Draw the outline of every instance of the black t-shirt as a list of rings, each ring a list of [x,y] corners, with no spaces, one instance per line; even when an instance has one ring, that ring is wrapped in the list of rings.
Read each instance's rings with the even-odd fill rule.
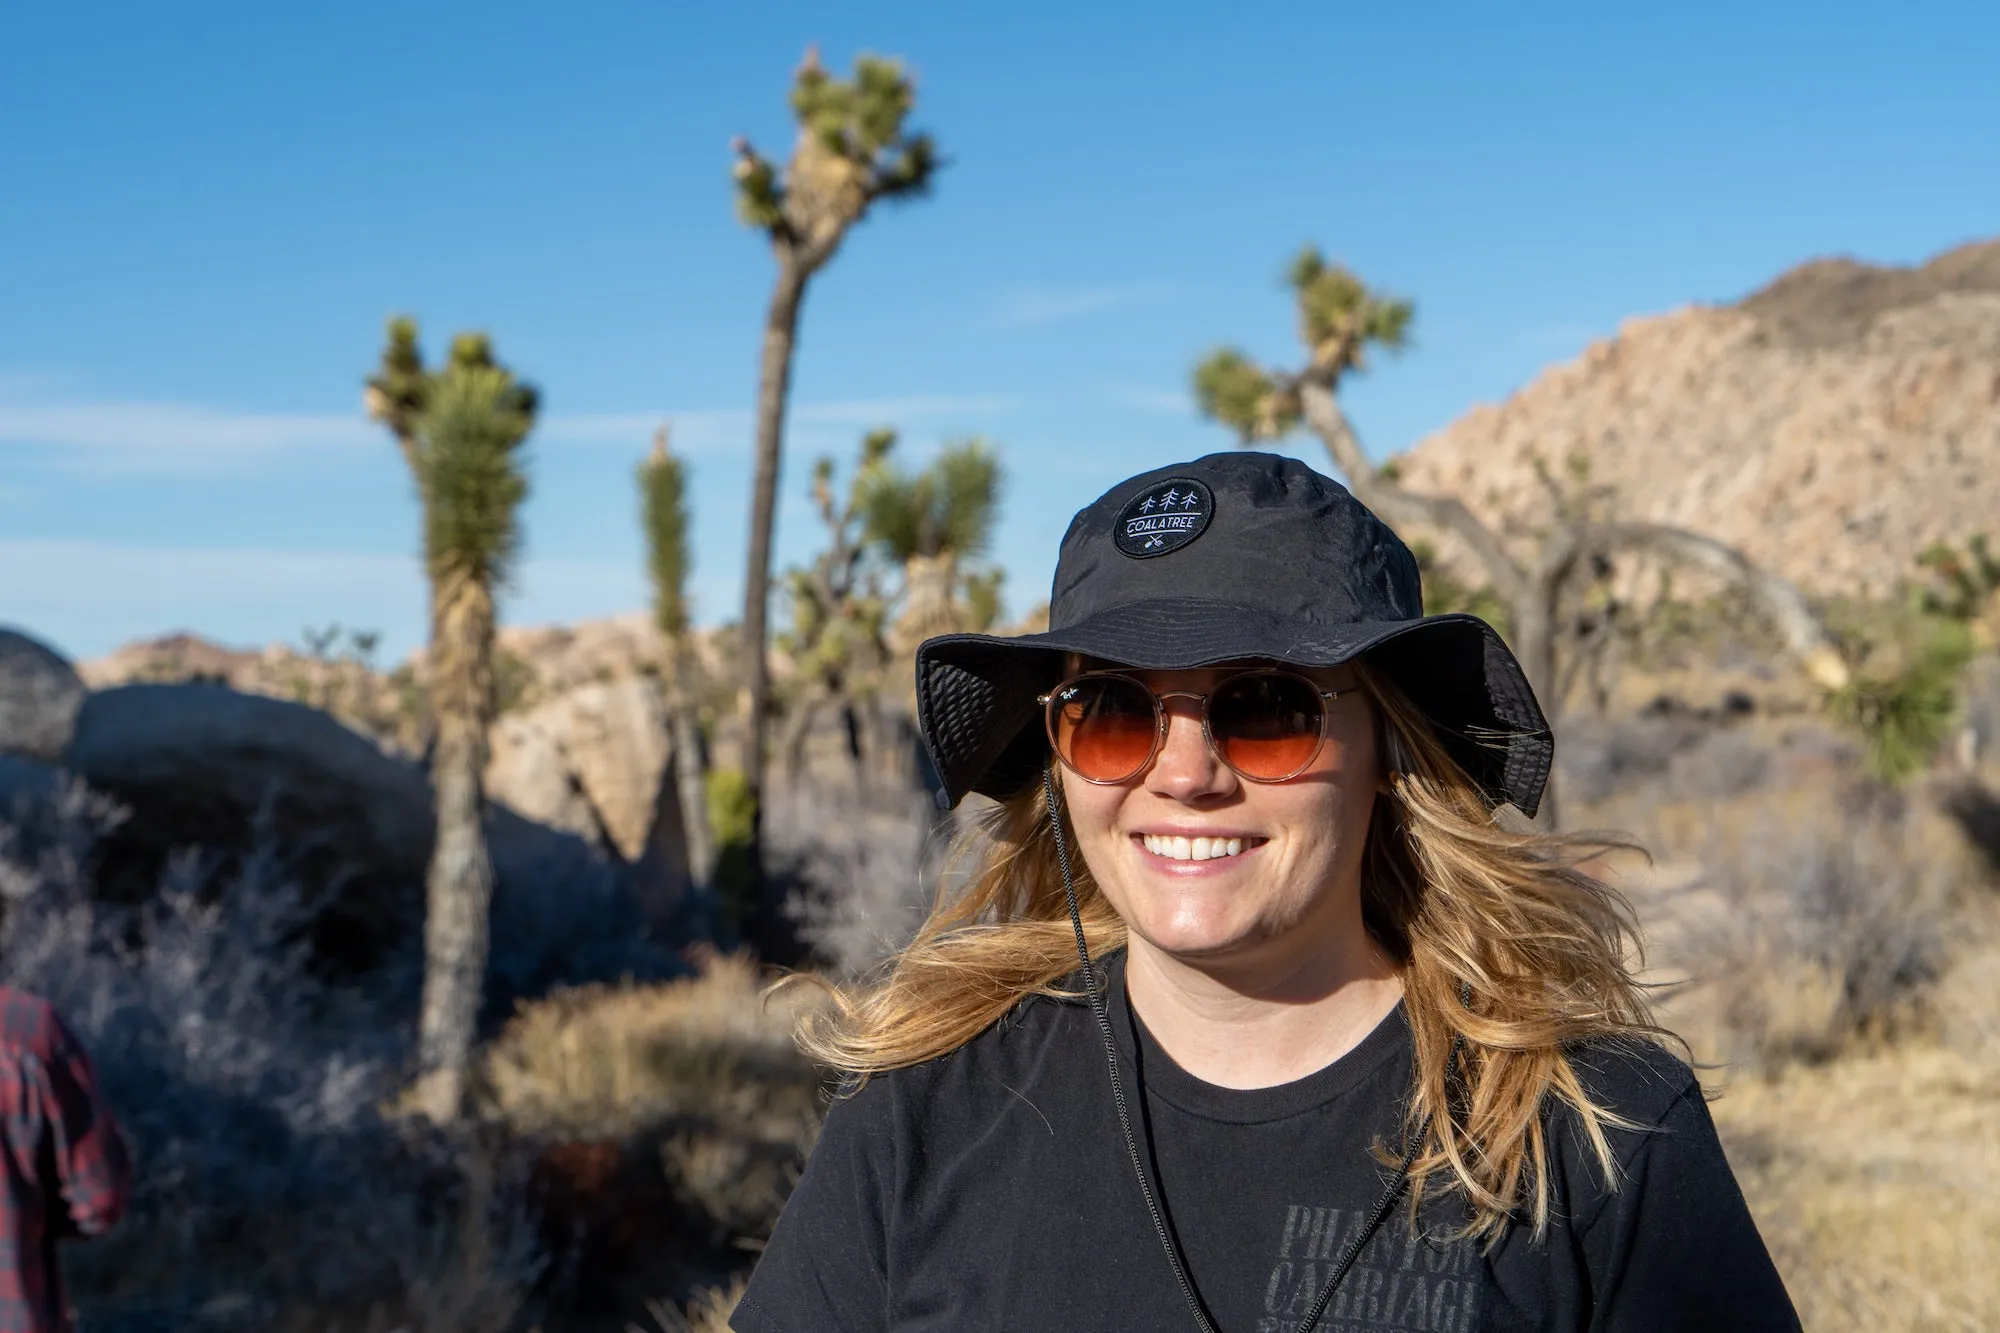
[[[1033,998],[961,1050],[875,1079],[830,1110],[821,1138],[732,1319],[739,1333],[1156,1330],[1196,1329],[1145,1208],[1116,1120],[1100,1033],[1088,1003]],[[1610,1132],[1622,1186],[1609,1190],[1570,1111],[1547,1112],[1554,1139],[1549,1229],[1539,1241],[1517,1224],[1493,1247],[1447,1235],[1466,1215],[1451,1198],[1426,1204],[1413,1237],[1406,1207],[1393,1212],[1363,1250],[1318,1327],[1328,1333],[1369,1331],[1797,1329],[1797,1319],[1725,1160],[1696,1080],[1685,1065],[1652,1045],[1600,1044],[1572,1057],[1593,1099],[1643,1130]],[[1273,1088],[1237,1091],[1208,1084],[1177,1068],[1130,1013],[1119,954],[1109,960],[1111,1015],[1129,1097],[1141,1083],[1149,1165],[1193,1282],[1219,1333],[1295,1333],[1331,1265],[1381,1196],[1393,1172],[1371,1149],[1401,1142],[1401,1112],[1411,1080],[1411,1036],[1400,1006],[1351,1052],[1311,1076]]]

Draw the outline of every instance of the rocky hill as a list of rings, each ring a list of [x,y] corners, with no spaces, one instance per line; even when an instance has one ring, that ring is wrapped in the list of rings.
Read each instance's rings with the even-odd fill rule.
[[[1588,461],[1588,485],[1601,486],[1618,516],[1681,525],[1727,541],[1811,590],[1883,592],[1911,571],[1913,558],[1934,540],[1957,543],[1982,530],[2000,540],[2000,240],[1963,246],[1907,270],[1827,258],[1802,265],[1740,302],[1632,319],[1570,363],[1552,368],[1498,406],[1482,406],[1417,444],[1398,464],[1411,489],[1456,493],[1485,520],[1517,533],[1531,531],[1549,498],[1534,459],[1562,478],[1574,456]]]

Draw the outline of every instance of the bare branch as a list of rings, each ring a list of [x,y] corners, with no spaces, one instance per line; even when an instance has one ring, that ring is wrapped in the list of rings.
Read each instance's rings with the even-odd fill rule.
[[[1429,495],[1410,491],[1385,478],[1367,458],[1331,389],[1308,378],[1297,386],[1305,422],[1322,441],[1336,466],[1343,472],[1354,495],[1392,527],[1427,526],[1456,533],[1484,567],[1497,595],[1509,603],[1517,602],[1530,587],[1525,571],[1503,548],[1496,534],[1455,497]]]
[[[1831,692],[1849,683],[1850,671],[1826,634],[1823,624],[1795,585],[1749,560],[1743,553],[1719,541],[1685,529],[1649,523],[1599,523],[1574,528],[1551,544],[1537,568],[1536,583],[1554,593],[1578,564],[1595,556],[1609,557],[1620,552],[1650,554],[1714,575],[1746,594],[1814,681]]]

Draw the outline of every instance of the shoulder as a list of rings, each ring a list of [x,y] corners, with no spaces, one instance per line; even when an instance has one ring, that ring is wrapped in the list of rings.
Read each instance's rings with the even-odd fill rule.
[[[1685,1097],[1701,1098],[1699,1080],[1685,1061],[1656,1042],[1639,1038],[1603,1039],[1579,1044],[1568,1051],[1569,1063],[1589,1100],[1615,1120],[1636,1128],[1654,1128],[1669,1118]]]
[[[1092,1018],[1087,1005],[1032,994],[965,1045],[927,1060],[870,1077],[858,1090],[841,1095],[829,1117],[829,1129],[837,1115],[857,1129],[864,1125],[891,1128],[897,1136],[924,1136],[992,1122],[996,1117],[1020,1111],[1032,1113],[1045,1094],[1076,1086],[1071,1066],[1097,1049],[1080,1040]]]
[[[1608,1175],[1589,1126],[1579,1109],[1561,1100],[1550,1108],[1551,1151],[1570,1200],[1570,1215],[1587,1226],[1613,1196],[1646,1177],[1653,1159],[1663,1157],[1692,1161],[1721,1160],[1721,1151],[1698,1078],[1684,1060],[1657,1043],[1636,1037],[1582,1043],[1567,1054],[1586,1101],[1601,1114],[1600,1128],[1611,1159]]]
[[[1566,1106],[1555,1119],[1562,1129],[1552,1137],[1552,1163],[1558,1179],[1556,1215],[1569,1234],[1594,1311],[1592,1328],[1673,1328],[1798,1329],[1798,1320],[1741,1192],[1709,1112],[1701,1085],[1685,1062],[1650,1042],[1605,1042],[1570,1053],[1585,1096],[1609,1117],[1601,1126],[1613,1165],[1607,1178],[1579,1113]]]

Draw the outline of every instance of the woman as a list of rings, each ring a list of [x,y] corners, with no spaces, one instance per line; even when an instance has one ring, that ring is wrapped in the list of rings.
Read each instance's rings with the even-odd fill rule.
[[[878,981],[849,992],[805,1037],[815,1055],[852,1076],[733,1318],[741,1333],[834,1330],[1378,1330],[1795,1328],[1797,1320],[1725,1161],[1695,1078],[1666,1051],[1624,958],[1634,925],[1621,898],[1578,866],[1603,847],[1530,834],[1495,817],[1503,803],[1532,816],[1552,759],[1551,733],[1517,664],[1492,629],[1469,615],[1422,616],[1417,568],[1405,544],[1338,485],[1285,457],[1230,452],[1127,480],[1077,516],[1062,544],[1047,633],[1011,639],[964,635],[929,640],[917,655],[919,716],[946,794],[995,797],[979,862]]]

